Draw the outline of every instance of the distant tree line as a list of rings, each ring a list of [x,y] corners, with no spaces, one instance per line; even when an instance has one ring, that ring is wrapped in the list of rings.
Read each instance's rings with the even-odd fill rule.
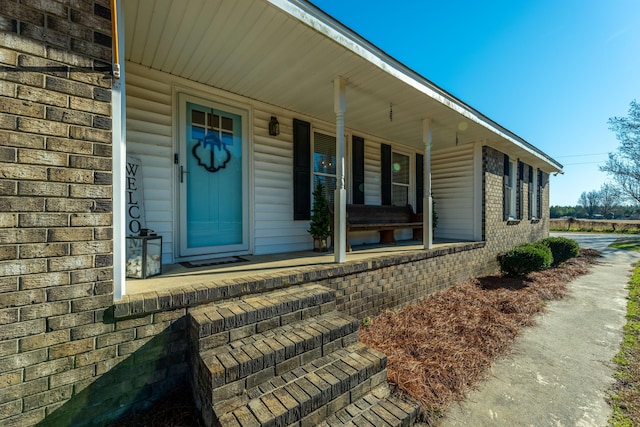
[[[608,120],[609,127],[615,134],[620,144],[616,153],[610,153],[607,163],[600,167],[600,170],[606,172],[611,176],[613,183],[606,183],[598,190],[586,191],[581,194],[577,206],[550,206],[550,217],[555,218],[564,216],[582,218],[627,218],[640,219],[640,104],[635,100],[630,103],[629,114],[625,117],[613,117]]]
[[[565,217],[586,218],[615,219],[633,219],[640,218],[640,205],[636,204],[629,204],[629,198],[624,195],[618,186],[608,183],[604,183],[600,189],[582,193],[576,206],[550,206],[550,217],[555,218]]]
[[[590,215],[585,207],[577,204],[576,206],[550,206],[550,217],[553,218],[572,217],[577,218],[616,219],[640,219],[640,207],[628,205],[617,205],[612,207],[609,211],[608,216],[601,213],[603,211],[599,208],[595,209],[593,214]]]

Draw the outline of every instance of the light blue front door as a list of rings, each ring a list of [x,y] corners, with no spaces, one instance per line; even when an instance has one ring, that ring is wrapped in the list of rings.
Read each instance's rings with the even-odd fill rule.
[[[180,171],[181,217],[180,256],[216,254],[246,250],[245,195],[243,168],[244,161],[243,147],[245,139],[242,114],[187,101],[183,108],[184,137],[181,149]]]

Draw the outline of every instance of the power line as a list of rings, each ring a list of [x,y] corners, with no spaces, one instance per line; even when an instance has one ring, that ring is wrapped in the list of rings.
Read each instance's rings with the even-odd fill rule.
[[[596,164],[600,164],[605,162],[603,161],[592,161],[594,162],[589,162],[571,163],[563,164],[563,166],[578,165]]]
[[[573,155],[557,156],[553,156],[551,157],[558,158],[577,157],[583,157],[592,156],[610,154],[607,152],[603,152],[605,153],[601,153],[583,154]]]

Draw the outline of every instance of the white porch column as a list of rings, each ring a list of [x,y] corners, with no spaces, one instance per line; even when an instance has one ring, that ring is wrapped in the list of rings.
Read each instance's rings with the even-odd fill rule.
[[[337,179],[336,188],[334,194],[334,236],[335,242],[333,242],[335,262],[341,263],[346,261],[346,199],[347,197],[345,185],[345,144],[344,115],[346,108],[346,82],[344,78],[340,76],[334,79],[334,111],[336,115],[336,143]]]
[[[114,300],[119,302],[126,293],[125,280],[126,249],[125,247],[126,221],[125,200],[126,188],[125,182],[126,172],[126,105],[124,61],[124,20],[120,2],[112,1],[112,18],[116,24],[114,41],[117,47],[114,51],[114,62],[119,63],[119,78],[114,78],[112,88],[112,155],[113,187],[112,191],[113,199],[113,282]]]
[[[431,119],[425,118],[423,121],[423,142],[425,145],[424,168],[424,184],[423,207],[423,237],[424,249],[431,249],[433,246],[432,210],[431,177],[431,146],[432,142],[431,123]]]

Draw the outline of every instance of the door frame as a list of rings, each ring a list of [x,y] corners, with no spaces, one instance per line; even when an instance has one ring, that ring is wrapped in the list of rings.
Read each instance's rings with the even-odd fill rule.
[[[199,91],[200,96],[188,90],[174,88],[176,112],[175,119],[174,152],[178,157],[178,162],[174,161],[173,182],[176,190],[174,200],[174,230],[176,238],[173,247],[175,261],[206,259],[226,256],[247,254],[252,253],[253,247],[252,235],[253,229],[252,189],[250,185],[252,181],[252,136],[250,124],[252,120],[251,110],[248,105],[236,102],[216,94],[207,92],[206,97],[202,97],[203,91]],[[242,243],[218,248],[210,246],[211,251],[206,253],[182,253],[182,240],[186,225],[181,220],[186,213],[181,192],[183,191],[180,181],[180,164],[184,165],[184,158],[186,149],[187,103],[197,104],[204,107],[226,111],[241,116],[242,142],[242,193],[243,212]]]

